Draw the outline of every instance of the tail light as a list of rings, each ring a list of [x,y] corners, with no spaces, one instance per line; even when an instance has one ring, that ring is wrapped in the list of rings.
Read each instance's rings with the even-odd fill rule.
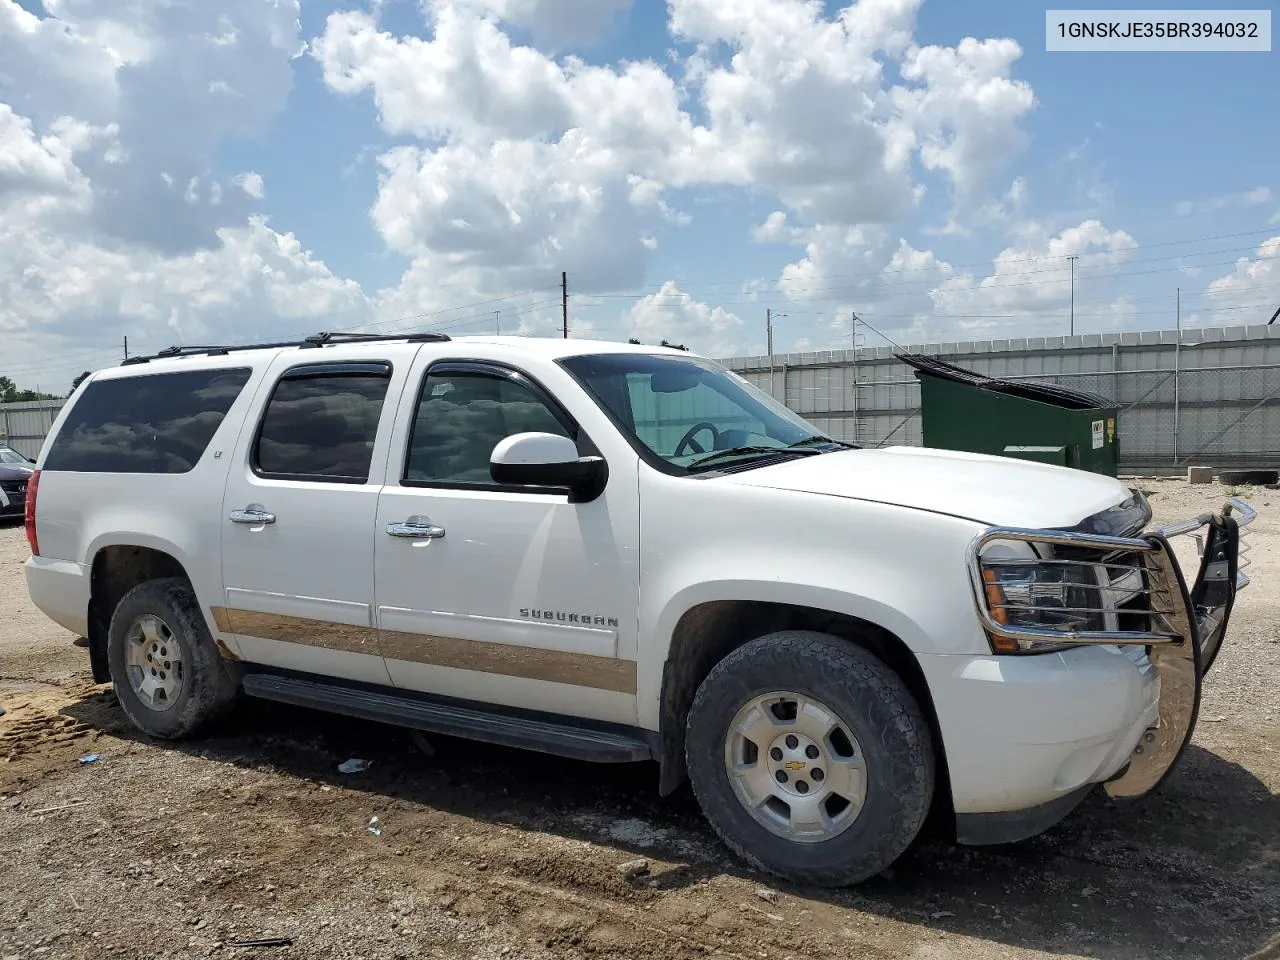
[[[37,469],[30,476],[28,480],[25,504],[25,532],[33,556],[39,556],[39,549],[36,522],[36,506],[37,494],[41,471]]]

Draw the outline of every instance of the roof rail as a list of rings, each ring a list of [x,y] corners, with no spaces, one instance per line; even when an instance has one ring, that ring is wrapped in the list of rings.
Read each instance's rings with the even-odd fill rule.
[[[391,334],[356,333],[337,331],[327,331],[312,335],[300,340],[234,345],[189,345],[168,347],[152,355],[140,355],[124,359],[121,365],[132,365],[146,363],[152,360],[195,355],[223,356],[230,353],[249,350],[294,347],[302,349],[316,348],[344,343],[403,341],[414,342],[448,342],[451,338],[445,334],[434,332],[426,332]]]

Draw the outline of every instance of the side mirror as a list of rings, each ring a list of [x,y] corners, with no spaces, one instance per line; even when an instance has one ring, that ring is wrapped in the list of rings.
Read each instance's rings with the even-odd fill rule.
[[[503,485],[569,488],[571,502],[587,502],[599,496],[607,481],[607,464],[601,456],[579,457],[575,442],[565,437],[547,433],[529,432],[509,436],[495,446],[490,459],[490,474],[495,483]]]

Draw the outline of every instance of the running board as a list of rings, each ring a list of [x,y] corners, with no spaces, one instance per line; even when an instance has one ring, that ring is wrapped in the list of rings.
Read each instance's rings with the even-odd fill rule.
[[[489,711],[481,708],[434,702],[403,694],[368,690],[265,673],[251,673],[243,678],[243,691],[251,696],[414,729],[587,761],[620,763],[650,760],[654,755],[650,746],[640,735],[579,725]]]

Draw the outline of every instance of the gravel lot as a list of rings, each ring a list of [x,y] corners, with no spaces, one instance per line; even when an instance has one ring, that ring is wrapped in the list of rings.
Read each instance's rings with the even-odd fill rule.
[[[1254,585],[1239,600],[1228,642],[1209,679],[1196,740],[1159,794],[1120,809],[1096,796],[1046,836],[1003,848],[967,849],[925,838],[886,876],[838,893],[772,886],[725,854],[704,825],[687,790],[666,801],[657,798],[655,766],[594,766],[438,738],[428,757],[404,731],[272,705],[248,702],[227,727],[202,742],[159,746],[133,733],[108,690],[88,680],[87,653],[30,606],[21,572],[27,551],[20,527],[0,527],[0,707],[0,937],[0,960],[67,957],[494,958],[915,958],[1280,958],[1280,508],[1280,492],[1246,491],[1262,514],[1252,528]],[[1144,479],[1161,521],[1221,506],[1224,488]],[[344,777],[336,765],[353,755],[374,761],[366,773]],[[289,948],[239,948],[235,940],[291,937]],[[649,872],[629,878],[618,867],[641,857]]]

